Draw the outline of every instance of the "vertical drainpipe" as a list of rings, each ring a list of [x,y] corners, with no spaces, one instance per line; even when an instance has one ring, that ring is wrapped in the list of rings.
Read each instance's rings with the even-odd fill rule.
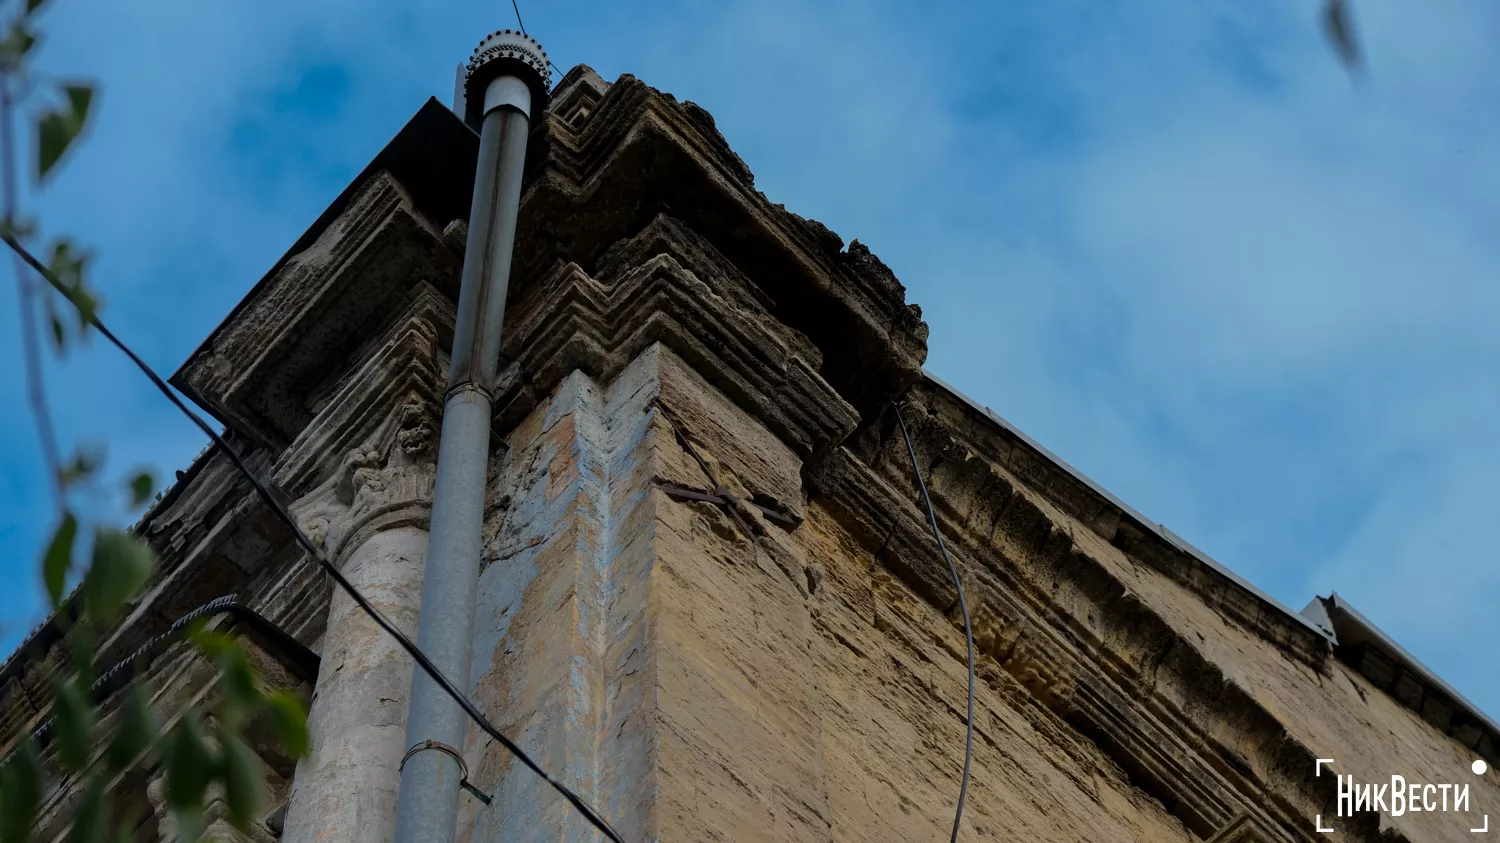
[[[460,689],[469,689],[475,596],[479,573],[493,397],[530,119],[544,108],[550,77],[545,53],[537,42],[518,32],[503,30],[484,38],[471,57],[464,89],[466,121],[480,126],[480,147],[461,282],[448,385],[440,435],[430,532],[418,630],[418,645]],[[459,758],[468,724],[465,714],[419,666],[414,673],[397,810],[395,843],[453,843],[462,773]]]

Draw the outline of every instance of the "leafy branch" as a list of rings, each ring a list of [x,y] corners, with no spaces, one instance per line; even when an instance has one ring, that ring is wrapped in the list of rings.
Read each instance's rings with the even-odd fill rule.
[[[143,538],[101,522],[86,531],[70,502],[76,489],[96,483],[104,455],[83,449],[63,459],[47,401],[39,323],[45,314],[53,353],[62,358],[95,327],[99,299],[86,280],[91,254],[65,237],[55,238],[42,252],[50,256],[45,265],[21,244],[36,237],[37,223],[19,215],[16,111],[42,97],[32,116],[35,180],[44,186],[86,135],[96,97],[94,84],[78,81],[38,84],[26,61],[39,41],[35,17],[48,0],[27,0],[0,40],[0,240],[11,246],[20,301],[21,337],[28,400],[55,503],[57,523],[40,561],[40,575],[69,658],[50,678],[50,745],[34,733],[19,740],[0,766],[0,843],[32,843],[48,794],[59,787],[71,794],[69,843],[130,840],[146,806],[122,804],[111,790],[124,775],[160,769],[165,799],[182,841],[198,840],[203,830],[204,803],[212,789],[221,794],[230,823],[243,830],[254,824],[264,799],[260,761],[243,736],[251,722],[265,722],[284,750],[300,759],[308,745],[305,708],[294,696],[265,688],[242,649],[226,634],[199,628],[190,635],[194,648],[214,666],[219,696],[208,712],[189,706],[165,726],[144,680],[131,682],[113,713],[101,718],[93,691],[97,637],[117,624],[155,574],[159,560]],[[151,499],[155,484],[150,474],[136,473],[124,483],[130,508],[139,509]],[[50,668],[39,660],[34,669],[45,674]]]

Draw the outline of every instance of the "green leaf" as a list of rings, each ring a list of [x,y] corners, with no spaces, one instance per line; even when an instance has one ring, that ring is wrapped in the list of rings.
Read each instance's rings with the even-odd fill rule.
[[[205,790],[213,773],[213,763],[203,726],[196,713],[189,711],[182,716],[172,729],[166,740],[162,756],[162,765],[165,773],[164,792],[167,804],[175,810],[201,811]]]
[[[225,654],[218,661],[226,701],[246,720],[263,701],[254,669],[242,651],[237,647],[232,651]]]
[[[28,15],[34,12],[44,4],[48,0],[26,0],[26,11]]]
[[[64,85],[63,90],[80,125],[86,122],[94,93],[94,86],[87,84],[76,84]]]
[[[263,802],[263,778],[260,759],[238,735],[228,732],[221,732],[219,736],[221,746],[220,771],[224,786],[224,800],[231,823],[238,829],[247,830],[257,817]]]
[[[94,475],[102,465],[104,460],[104,452],[97,448],[81,447],[74,455],[71,462],[63,467],[60,479],[64,486],[70,486],[88,479]]]
[[[24,58],[35,44],[37,39],[29,24],[24,18],[15,22],[3,40],[0,40],[0,65],[8,69],[19,68]]]
[[[52,243],[48,267],[55,274],[66,275],[68,267],[72,265],[75,257],[72,240],[66,237],[60,237]],[[65,284],[72,279],[64,278]]]
[[[82,687],[72,679],[55,678],[53,682],[54,698],[54,717],[53,721],[59,760],[64,768],[72,772],[81,772],[87,765],[91,755],[94,742],[95,712],[92,704]]]
[[[1357,70],[1361,63],[1361,51],[1354,29],[1352,17],[1346,0],[1327,0],[1324,10],[1323,20],[1324,30],[1340,60],[1350,70]]]
[[[73,680],[82,688],[90,687],[94,681],[94,656],[96,650],[93,632],[89,625],[84,623],[73,623],[67,628],[65,638],[65,650],[70,654],[73,665]]]
[[[73,823],[67,839],[69,843],[103,843],[108,830],[109,808],[106,791],[107,781],[102,777],[96,776],[88,783],[80,799],[72,807]]]
[[[0,811],[0,843],[29,843],[42,796],[42,773],[32,740],[28,735],[15,749],[8,764],[0,769],[0,792],[3,796],[3,807]]]
[[[134,476],[129,482],[129,488],[131,496],[132,507],[138,507],[150,500],[155,486],[155,480],[149,472],[142,471]]]
[[[305,757],[309,750],[309,732],[307,724],[307,711],[302,701],[287,691],[277,690],[266,695],[264,711],[270,727],[283,748],[298,759]]]
[[[155,568],[156,558],[150,547],[140,538],[109,528],[96,529],[92,566],[84,578],[85,616],[94,621],[109,623],[115,620],[126,603],[135,596],[149,580]]]
[[[68,104],[43,114],[37,122],[37,174],[39,179],[45,179],[81,134],[86,125],[94,93],[93,86],[85,84],[72,84],[61,87]]]
[[[66,328],[58,313],[54,298],[49,295],[44,295],[42,299],[47,320],[50,326],[55,351],[61,354],[66,350],[67,338]],[[31,283],[28,278],[27,283]]]
[[[78,527],[76,519],[70,512],[65,512],[62,520],[50,541],[44,557],[43,566],[44,580],[53,608],[59,607],[65,592],[67,576],[72,564],[73,549]]]
[[[81,329],[89,326],[93,321],[98,309],[98,300],[80,284],[69,291],[68,297],[73,304],[78,315],[78,321]]]
[[[52,243],[51,254],[46,267],[77,311],[80,328],[88,327],[98,309],[98,301],[87,288],[85,281],[85,271],[93,256],[91,252],[84,250],[76,250],[69,238],[60,238]]]
[[[188,638],[199,650],[206,657],[216,662],[223,655],[233,650],[238,646],[232,636],[215,630],[209,630],[198,624],[191,628],[188,633]]]
[[[227,729],[238,729],[254,717],[264,700],[255,671],[238,642],[229,635],[212,630],[198,629],[190,632],[190,638],[202,653],[218,667],[220,685],[223,692],[220,711]]]
[[[107,761],[110,769],[115,772],[122,772],[128,769],[148,747],[156,735],[158,727],[157,720],[149,705],[144,688],[139,684],[131,686],[117,716],[114,734],[107,752]]]
[[[37,122],[38,178],[44,179],[55,166],[79,133],[79,128],[72,122],[70,113],[60,110],[55,110],[43,115]]]
[[[180,843],[196,843],[202,838],[204,822],[203,810],[201,806],[195,806],[172,809],[172,814],[176,824],[176,840]]]

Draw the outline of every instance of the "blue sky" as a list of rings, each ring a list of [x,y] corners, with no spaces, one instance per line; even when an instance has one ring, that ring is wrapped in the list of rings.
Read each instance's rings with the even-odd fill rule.
[[[1353,0],[1371,72],[1355,85],[1321,42],[1315,0],[979,2],[617,1],[521,4],[527,25],[563,68],[586,61],[609,80],[626,71],[709,110],[771,199],[869,244],[897,273],[932,327],[928,368],[1006,417],[1094,479],[1294,608],[1335,589],[1488,712],[1500,714],[1500,680],[1492,647],[1500,571],[1491,530],[1500,520],[1500,239],[1500,65],[1493,48],[1500,7],[1471,0]],[[95,248],[106,318],[156,366],[172,371],[429,95],[451,96],[454,66],[486,30],[513,25],[508,4],[323,2],[228,4],[51,0],[39,59],[52,73],[98,78],[103,86],[94,133],[52,186],[29,201],[50,230],[70,232]],[[108,440],[114,476],[143,464],[168,477],[205,443],[102,345],[51,371],[52,403],[67,441]],[[6,650],[40,617],[35,561],[52,516],[16,364],[0,372],[0,539],[6,584],[0,600]],[[0,295],[0,333],[15,349],[15,295]]]

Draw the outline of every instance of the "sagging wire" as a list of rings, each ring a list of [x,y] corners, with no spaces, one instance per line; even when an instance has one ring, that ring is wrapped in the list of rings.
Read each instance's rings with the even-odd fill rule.
[[[512,0],[512,4],[521,34],[525,37],[527,35],[521,15],[517,0]]]
[[[517,0],[512,0],[512,5],[517,21],[518,27],[522,35],[530,37],[527,32],[522,19],[522,15]],[[550,68],[558,73],[560,79],[565,75],[562,69],[548,58],[547,63]]]
[[[373,621],[402,647],[435,683],[439,685],[484,732],[507,749],[513,756],[561,795],[592,825],[614,843],[625,843],[603,817],[568,787],[551,776],[517,745],[496,728],[435,664],[419,648],[356,589],[308,538],[290,514],[221,435],[188,407],[161,377],[128,346],[109,330],[94,313],[87,316],[88,324],[126,356],[170,402],[221,449],[262,500],[292,533],[298,545]],[[8,232],[0,232],[0,238],[29,266],[70,301],[66,287],[58,277]]]
[[[970,776],[973,753],[974,719],[975,653],[971,621],[960,575],[947,550],[940,531],[926,483],[922,475],[914,447],[899,406],[893,402],[892,406],[910,458],[915,476],[923,498],[932,532],[952,577],[962,614],[967,647],[968,677],[965,757],[960,789],[949,843],[957,843]]]

